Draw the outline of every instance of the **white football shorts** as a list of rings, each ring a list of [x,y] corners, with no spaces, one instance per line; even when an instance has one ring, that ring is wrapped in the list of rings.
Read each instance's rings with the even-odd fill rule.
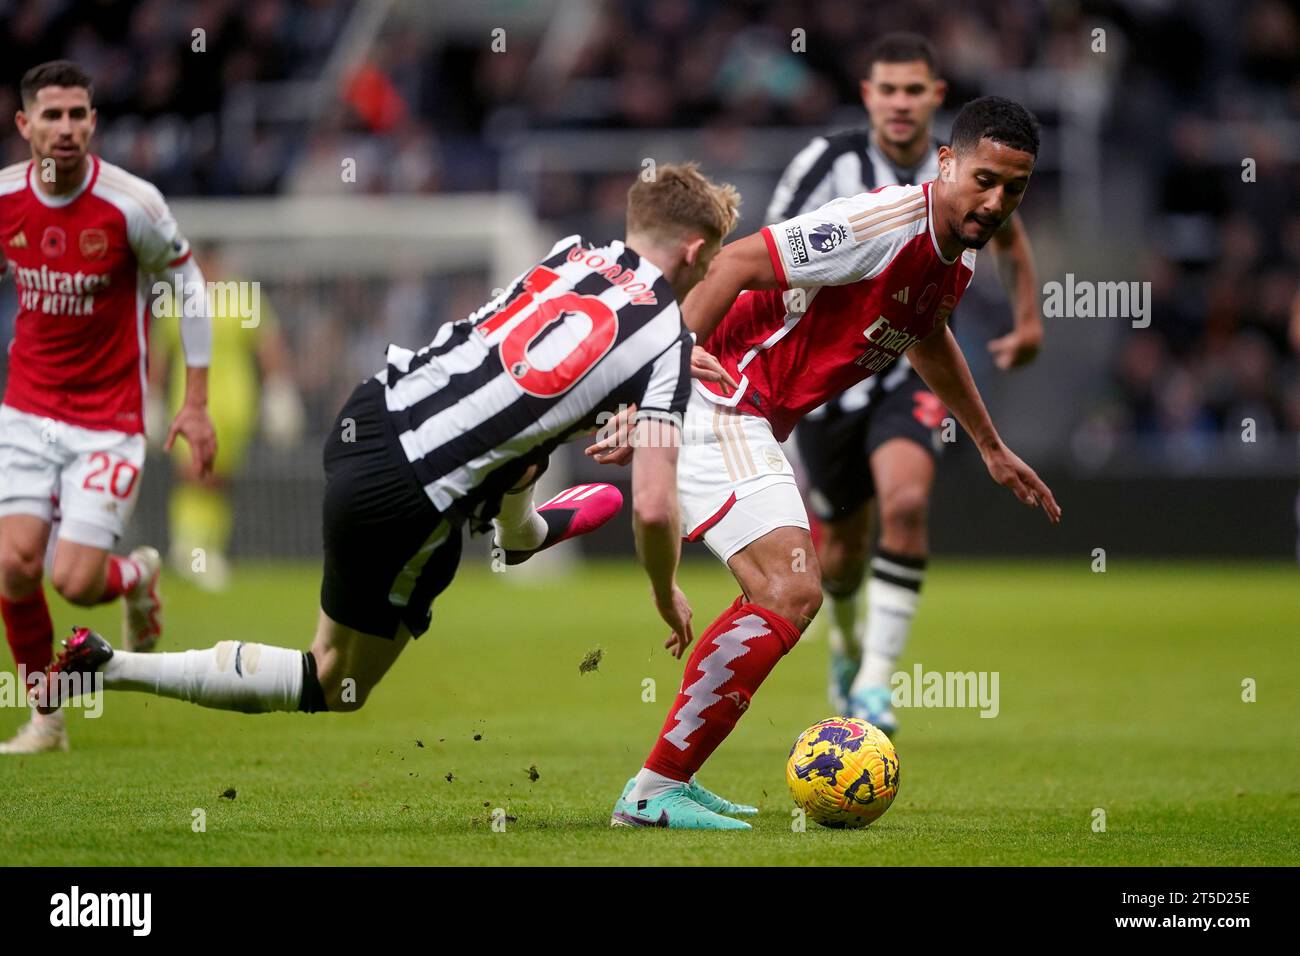
[[[61,521],[59,538],[97,548],[111,549],[122,534],[137,501],[146,448],[144,435],[107,430],[88,429],[0,405],[0,515],[29,514],[51,523],[57,518]]]
[[[685,416],[678,466],[678,485],[684,538],[703,541],[724,563],[744,547],[778,527],[793,526],[807,530],[811,526],[791,466],[767,420],[710,401],[698,385],[692,391]]]

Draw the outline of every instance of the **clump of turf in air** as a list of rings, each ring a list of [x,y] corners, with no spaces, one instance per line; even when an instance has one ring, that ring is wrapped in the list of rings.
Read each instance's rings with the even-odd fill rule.
[[[579,666],[579,673],[583,674],[597,671],[600,663],[603,657],[603,650],[597,648],[588,652]]]

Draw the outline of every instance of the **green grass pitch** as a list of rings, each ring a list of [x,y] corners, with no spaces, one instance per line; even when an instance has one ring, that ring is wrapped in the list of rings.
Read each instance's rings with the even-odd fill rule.
[[[137,694],[108,695],[101,719],[70,713],[71,753],[0,759],[0,856],[9,864],[91,865],[536,864],[899,864],[1215,865],[1300,863],[1300,619],[1295,568],[1263,565],[1128,564],[1112,559],[1108,573],[1093,574],[1086,558],[1075,564],[934,562],[904,668],[1000,672],[1000,714],[991,720],[957,708],[901,711],[901,792],[887,815],[865,831],[794,830],[783,773],[789,746],[800,730],[829,714],[824,695],[826,643],[815,631],[781,662],[734,733],[700,775],[707,786],[763,808],[750,833],[610,830],[607,819],[615,796],[646,755],[679,683],[682,665],[667,656],[644,578],[632,563],[589,565],[545,584],[505,580],[467,560],[462,575],[435,606],[433,629],[408,650],[362,712],[350,714],[240,716]],[[317,571],[309,566],[243,565],[229,593],[214,597],[168,578],[165,650],[205,647],[225,638],[307,647],[317,608]],[[682,578],[701,631],[736,592],[726,571],[703,560],[686,566]],[[52,599],[57,629],[84,622],[118,640],[119,608],[78,611]],[[0,710],[0,733],[7,737],[25,715],[13,708]],[[595,648],[604,653],[595,672],[580,673],[579,663]],[[491,826],[495,807],[507,814],[504,833]],[[1245,679],[1255,681],[1256,702],[1242,701]],[[196,809],[206,816],[206,832],[195,832]]]

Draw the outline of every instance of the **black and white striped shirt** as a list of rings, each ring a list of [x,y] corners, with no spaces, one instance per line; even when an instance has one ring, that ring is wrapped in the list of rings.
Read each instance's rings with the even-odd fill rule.
[[[913,169],[899,168],[874,143],[869,129],[842,132],[817,137],[794,157],[782,175],[768,207],[766,221],[770,224],[784,221],[811,211],[834,199],[849,197],[888,185],[912,185],[930,181],[938,177],[938,142],[934,141],[921,163]]]
[[[870,129],[860,129],[819,136],[795,156],[780,179],[767,210],[767,223],[781,222],[814,210],[835,199],[849,197],[889,185],[911,185],[930,181],[938,177],[938,142],[934,141],[920,164],[912,169],[901,169],[883,154],[873,141]],[[845,413],[870,405],[875,396],[892,391],[907,380],[910,364],[902,358],[808,414],[809,418],[821,417],[829,406],[836,405]]]
[[[599,414],[637,403],[637,417],[659,417],[680,422],[689,396],[691,337],[683,322],[670,285],[659,269],[617,240],[605,246],[587,246],[578,235],[559,241],[540,264],[517,278],[503,293],[464,320],[442,326],[431,343],[416,352],[390,344],[385,369],[376,377],[385,383],[386,404],[403,451],[432,503],[440,512],[457,514],[481,525],[497,511],[500,497],[532,463],[541,463],[558,444],[597,425]]]

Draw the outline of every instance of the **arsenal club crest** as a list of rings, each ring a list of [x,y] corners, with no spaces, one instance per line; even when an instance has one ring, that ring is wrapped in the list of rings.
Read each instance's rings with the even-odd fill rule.
[[[931,283],[926,287],[918,300],[915,308],[917,314],[923,314],[929,309],[937,293],[937,284]]]
[[[95,228],[91,228],[81,231],[79,238],[79,249],[82,256],[87,259],[98,259],[104,256],[108,247],[108,238],[106,233],[103,229]]]
[[[951,295],[945,295],[941,300],[938,308],[936,311],[936,322],[941,323],[946,322],[956,306],[957,300],[955,296]]]

